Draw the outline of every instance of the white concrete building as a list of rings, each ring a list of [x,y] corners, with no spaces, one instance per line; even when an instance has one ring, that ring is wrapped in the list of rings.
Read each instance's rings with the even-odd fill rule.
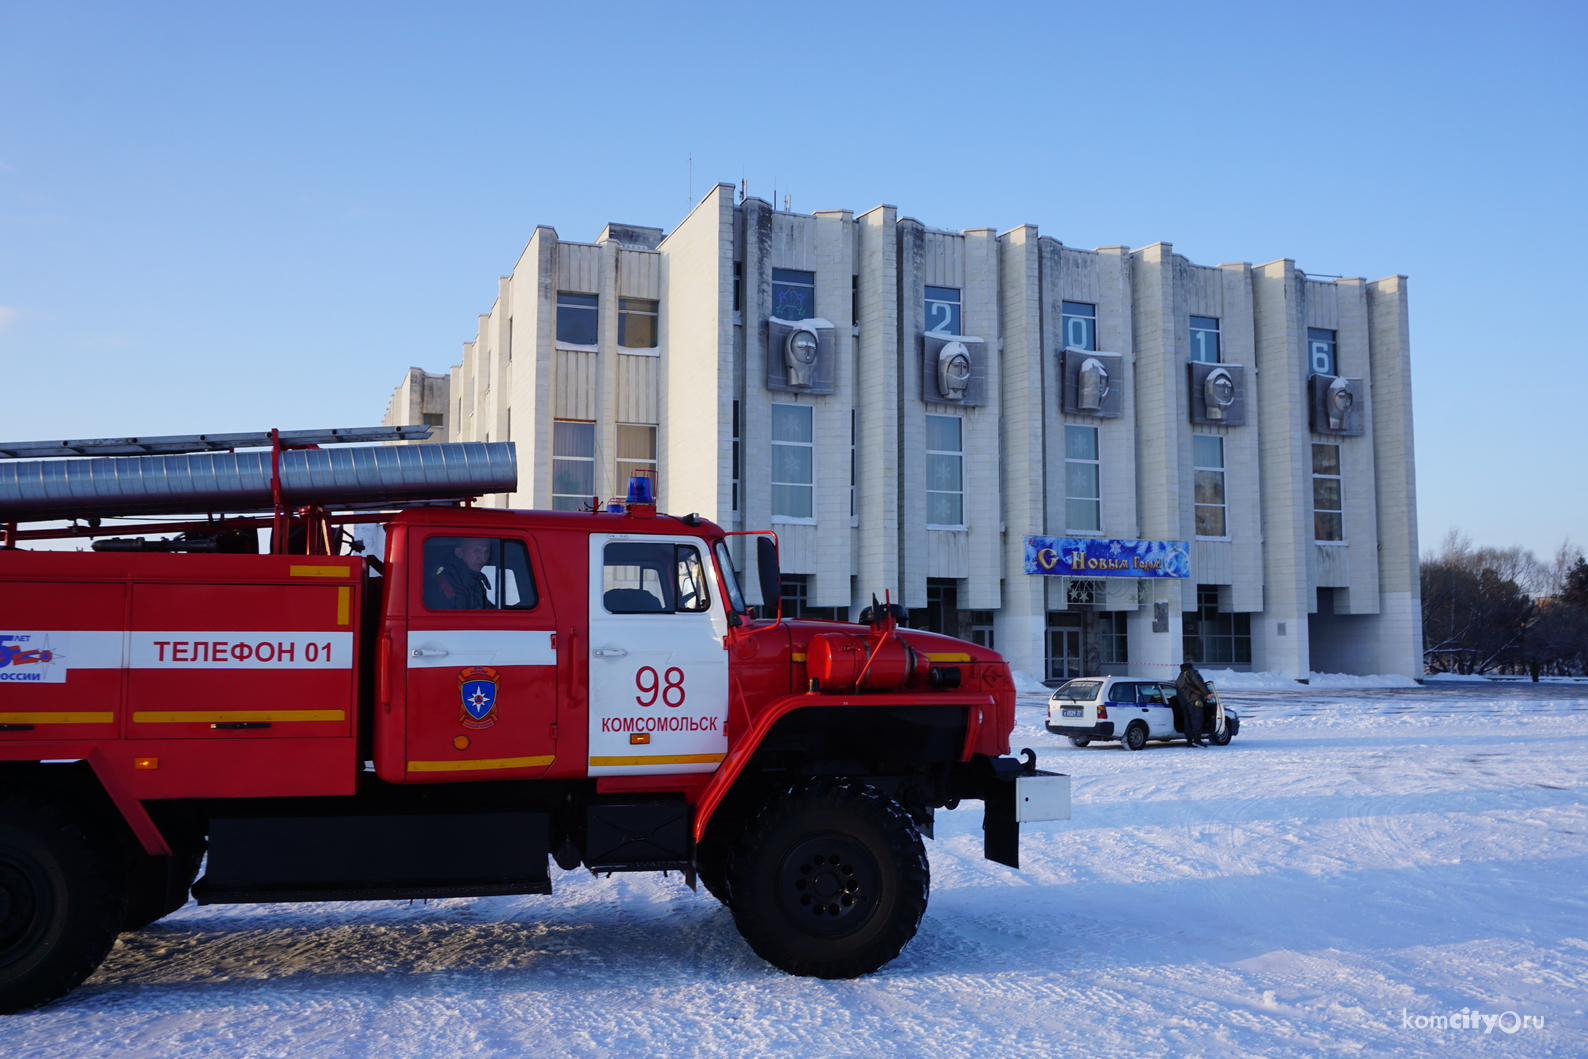
[[[1018,668],[1050,680],[1096,671],[1168,676],[1185,656],[1213,668],[1422,674],[1405,279],[1310,279],[1291,262],[1195,266],[1163,244],[1078,250],[1032,228],[937,230],[885,207],[792,214],[717,185],[674,230],[610,224],[594,243],[570,243],[539,227],[444,384],[415,367],[393,396],[388,422],[428,422],[440,409],[447,439],[517,441],[521,489],[490,501],[504,506],[578,508],[624,492],[631,473],[652,474],[663,510],[701,513],[730,528],[775,528],[781,539],[785,611],[848,617],[886,590],[911,609],[913,623],[995,645]],[[1160,569],[1071,568],[1086,555],[1172,555]]]
[[[428,373],[416,367],[410,369],[392,394],[382,425],[426,425],[435,428],[425,443],[441,443],[447,441],[446,418],[450,387],[450,376]]]

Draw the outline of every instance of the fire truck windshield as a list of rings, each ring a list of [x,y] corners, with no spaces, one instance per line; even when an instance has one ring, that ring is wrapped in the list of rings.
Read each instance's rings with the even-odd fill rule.
[[[725,542],[719,540],[714,549],[720,573],[725,586],[730,606],[733,611],[742,613],[747,611],[730,553]]]

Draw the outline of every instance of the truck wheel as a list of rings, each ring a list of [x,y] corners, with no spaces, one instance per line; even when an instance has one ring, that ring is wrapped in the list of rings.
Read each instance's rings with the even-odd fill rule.
[[[1139,751],[1146,745],[1148,734],[1148,728],[1138,720],[1129,725],[1123,735],[1121,742],[1126,749],[1132,751]]]
[[[1087,736],[1069,736],[1069,741],[1074,747],[1083,748],[1090,744],[1091,738]]]
[[[66,994],[94,972],[113,944],[125,915],[127,896],[114,843],[93,829],[81,826],[56,809],[22,794],[0,800],[0,1015],[37,1006]]]
[[[722,842],[702,842],[696,849],[696,865],[697,875],[700,881],[711,895],[724,905],[729,905],[729,892],[727,882],[727,866],[729,850]]]
[[[203,860],[204,849],[201,843],[197,848],[176,848],[171,856],[177,863],[168,869],[165,858],[136,855],[129,876],[129,901],[121,928],[124,932],[140,930],[176,910],[186,903],[188,891],[196,879]],[[183,880],[183,886],[179,895],[173,897],[169,892],[168,871],[177,871]]]
[[[832,979],[856,977],[874,971],[891,961],[914,936],[926,908],[930,873],[923,844],[906,810],[872,786],[854,781],[825,781],[798,786],[772,802],[743,830],[729,863],[731,906],[737,927],[758,955],[790,974]]]

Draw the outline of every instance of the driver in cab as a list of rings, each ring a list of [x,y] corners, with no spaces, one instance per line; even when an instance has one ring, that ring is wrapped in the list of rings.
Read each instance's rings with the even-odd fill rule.
[[[491,583],[481,570],[491,561],[494,541],[481,538],[459,538],[450,556],[445,556],[428,571],[425,584],[425,604],[431,609],[485,609],[488,605]]]

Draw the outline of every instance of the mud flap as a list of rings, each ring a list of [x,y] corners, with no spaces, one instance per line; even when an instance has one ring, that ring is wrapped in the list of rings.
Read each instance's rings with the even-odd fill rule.
[[[1019,824],[1013,817],[1000,814],[989,808],[984,815],[984,858],[1019,869]]]
[[[988,777],[984,793],[984,858],[1018,869],[1020,822],[1028,821],[1066,820],[1070,818],[1069,777],[1036,769],[1034,752],[1022,751],[1030,757],[1023,761],[1005,758],[990,759],[992,774]]]
[[[1021,761],[1011,758],[991,758],[988,763],[991,767],[991,775],[987,777],[984,793],[984,858],[1019,869],[1019,824],[1016,813],[1016,780],[1023,770]]]

